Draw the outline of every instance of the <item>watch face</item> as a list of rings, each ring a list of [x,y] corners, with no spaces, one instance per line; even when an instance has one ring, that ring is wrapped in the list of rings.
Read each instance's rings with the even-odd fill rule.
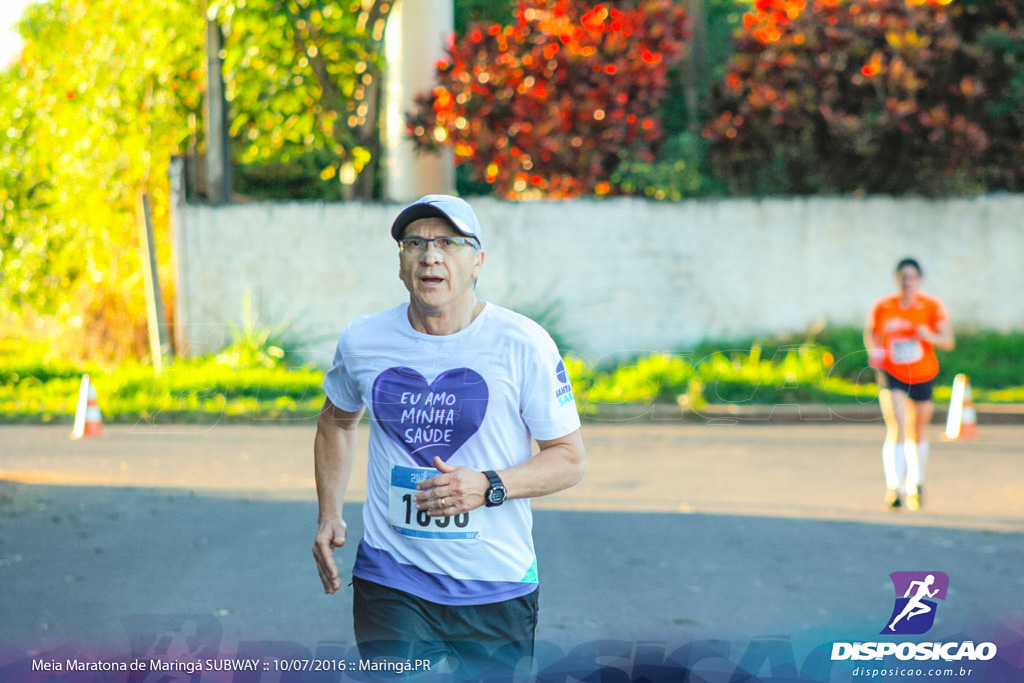
[[[492,507],[500,505],[506,500],[507,492],[499,476],[493,470],[489,470],[484,472],[489,481],[490,486],[485,495],[485,503],[488,507]]]
[[[491,505],[499,505],[506,499],[506,491],[503,486],[501,487],[494,487],[489,490],[487,495],[488,501]]]

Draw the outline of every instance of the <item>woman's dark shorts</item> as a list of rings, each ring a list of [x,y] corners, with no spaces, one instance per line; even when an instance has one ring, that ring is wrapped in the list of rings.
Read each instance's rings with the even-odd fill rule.
[[[907,394],[908,398],[916,402],[926,402],[932,400],[934,379],[928,380],[923,382],[910,384],[897,379],[887,372],[883,371],[881,373],[884,388],[901,391]]]

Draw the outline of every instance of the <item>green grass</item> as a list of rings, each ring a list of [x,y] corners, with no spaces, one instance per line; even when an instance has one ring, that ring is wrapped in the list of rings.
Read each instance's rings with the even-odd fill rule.
[[[216,356],[193,359],[178,359],[157,376],[151,367],[130,361],[111,369],[89,364],[75,364],[53,356],[44,348],[33,346],[15,352],[10,344],[0,344],[0,420],[7,422],[69,422],[74,418],[82,374],[88,373],[96,387],[104,422],[183,422],[248,421],[262,419],[301,419],[315,416],[323,402],[322,371],[311,367],[292,367],[279,360],[269,362],[256,354],[223,353]],[[244,366],[236,363],[239,356],[249,359]]]
[[[70,423],[74,417],[82,373],[89,373],[97,389],[104,421],[115,423],[153,422],[170,423],[312,419],[322,404],[323,369],[293,366],[264,335],[242,334],[233,345],[216,355],[193,359],[177,359],[157,377],[149,366],[130,361],[111,368],[67,361],[54,355],[45,347],[20,340],[0,339],[0,422]],[[838,328],[772,339],[704,343],[690,350],[642,356],[614,367],[594,368],[575,355],[565,358],[579,409],[588,414],[610,405],[673,403],[683,394],[694,408],[709,404],[759,405],[821,403],[870,403],[877,395],[873,371],[867,370],[859,330]],[[1024,334],[960,333],[956,350],[941,356],[943,368],[936,385],[936,401],[948,401],[953,375],[960,371],[970,376],[975,403],[1024,402]]]
[[[877,396],[875,372],[868,367],[860,328],[820,326],[805,333],[768,338],[708,341],[673,353],[648,355],[608,368],[593,368],[574,356],[567,364],[574,379],[574,392],[583,412],[594,411],[607,404],[670,402],[685,394],[691,405],[716,404],[759,405],[814,403],[871,403]],[[938,353],[942,369],[936,380],[935,398],[940,402],[949,401],[953,377],[960,372],[970,377],[974,402],[1024,402],[1024,333],[959,332],[955,351]]]
[[[778,348],[768,356],[757,343],[745,350],[712,351],[706,348],[698,352],[674,354],[653,354],[603,372],[587,367],[579,358],[571,358],[570,373],[579,378],[574,388],[578,404],[582,404],[585,412],[605,404],[674,402],[683,394],[695,408],[707,404],[761,405],[806,403],[865,403],[878,394],[875,384],[857,383],[831,373],[832,357],[828,350],[816,345]]]

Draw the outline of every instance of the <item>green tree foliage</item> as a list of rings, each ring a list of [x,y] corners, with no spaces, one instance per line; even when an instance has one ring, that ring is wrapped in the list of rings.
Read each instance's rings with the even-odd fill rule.
[[[574,0],[529,0],[520,3],[512,25],[475,24],[453,44],[438,70],[439,86],[418,98],[418,107],[410,118],[410,129],[419,146],[430,148],[438,144],[453,146],[458,163],[472,166],[478,177],[493,185],[497,193],[510,197],[562,197],[611,192],[610,176],[625,154],[648,162],[662,137],[658,107],[667,92],[667,68],[681,57],[688,32],[685,12],[669,0],[640,0],[635,3],[595,4]]]
[[[611,181],[618,194],[643,196],[651,199],[660,200],[678,201],[684,198],[709,196],[720,192],[713,177],[705,169],[707,141],[698,136],[683,132],[669,138],[658,152],[657,157],[653,162],[636,161],[625,158],[611,175]]]
[[[384,28],[393,3],[388,0],[215,0],[210,7],[223,29],[225,50],[224,71],[231,112],[231,133],[237,145],[243,173],[258,184],[261,178],[273,182],[292,176],[307,177],[301,170],[315,164],[320,181],[342,181],[346,195],[370,199],[374,188],[373,164],[379,153],[378,109]]]
[[[958,31],[956,19],[964,8],[945,0],[757,0],[734,39],[736,51],[723,86],[716,92],[715,113],[706,130],[718,172],[739,192],[860,192],[933,194],[977,191],[995,180],[991,165],[1009,162],[1019,175],[1022,157],[1004,149],[993,157],[1002,135],[986,105],[1001,99],[1009,82],[986,53]]]
[[[18,63],[0,75],[0,120],[6,121],[0,152],[0,307],[7,318],[56,320],[58,337],[81,350],[88,346],[101,355],[143,354],[145,347],[144,296],[135,205],[141,192],[152,194],[163,280],[170,283],[167,219],[167,169],[170,155],[181,149],[189,134],[188,121],[200,112],[202,74],[197,39],[203,35],[201,16],[190,2],[170,0],[131,5],[117,0],[54,0],[29,6],[21,26],[25,47]]]
[[[0,217],[0,316],[24,329],[37,326],[72,354],[111,359],[146,354],[145,304],[136,202],[142,192],[151,195],[165,302],[173,320],[174,285],[171,258],[167,172],[171,155],[203,147],[206,19],[202,5],[189,0],[156,0],[144,4],[110,0],[51,0],[29,6],[20,28],[25,44],[20,60],[0,77]],[[310,185],[327,195],[326,185],[339,188],[338,175],[355,176],[354,192],[373,186],[367,164],[376,152],[376,108],[380,42],[391,3],[385,0],[291,0],[283,3],[258,0],[221,0],[209,7],[225,28],[224,50],[235,155],[277,197],[288,180],[308,196]]]
[[[454,4],[454,13],[455,33],[459,36],[463,36],[471,25],[481,23],[490,24],[503,22],[513,15],[516,10],[519,0],[457,0]]]
[[[694,18],[694,39],[690,41],[687,57],[672,67],[668,74],[669,86],[667,95],[659,108],[665,136],[664,144],[657,149],[654,162],[625,157],[611,178],[616,193],[644,196],[652,199],[677,201],[687,197],[706,197],[724,194],[724,188],[715,176],[707,156],[709,141],[699,134],[707,119],[711,84],[724,77],[726,64],[733,53],[730,36],[741,23],[743,15],[750,8],[749,0],[676,0],[686,8],[697,8]]]
[[[1017,192],[1024,191],[1024,5],[1018,0],[965,0],[954,15],[954,21],[958,31],[969,46],[968,53],[976,64],[975,71],[981,75],[984,89],[986,124],[991,143],[980,162],[983,166],[982,176],[990,187]]]

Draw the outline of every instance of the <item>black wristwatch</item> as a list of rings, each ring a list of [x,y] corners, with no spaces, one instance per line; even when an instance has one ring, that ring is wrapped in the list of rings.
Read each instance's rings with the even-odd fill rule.
[[[495,471],[490,470],[482,472],[489,478],[490,486],[485,495],[485,503],[486,507],[493,507],[500,506],[506,499],[507,495],[507,491],[502,481]]]

